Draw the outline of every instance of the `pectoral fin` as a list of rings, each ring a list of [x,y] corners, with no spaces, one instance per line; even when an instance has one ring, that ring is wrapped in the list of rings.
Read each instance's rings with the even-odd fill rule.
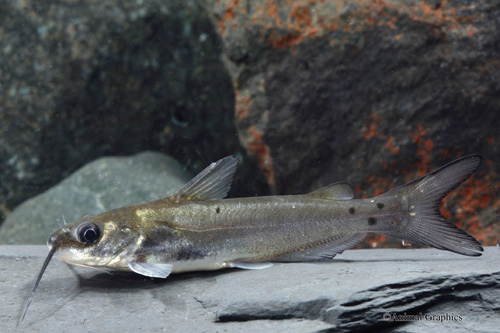
[[[226,264],[227,267],[245,269],[255,270],[264,269],[273,266],[273,264],[269,262],[230,262]]]
[[[129,262],[128,266],[132,271],[138,274],[150,277],[159,278],[167,278],[170,274],[174,265],[168,264],[157,264],[153,263],[135,262]]]

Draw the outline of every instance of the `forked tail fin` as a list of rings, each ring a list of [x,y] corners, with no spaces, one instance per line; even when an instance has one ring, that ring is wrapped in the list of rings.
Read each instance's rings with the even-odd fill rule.
[[[480,256],[483,249],[481,245],[474,237],[447,221],[440,212],[439,207],[442,199],[450,192],[456,188],[479,168],[482,159],[481,155],[470,155],[465,157],[458,159],[423,177],[389,191],[380,197],[387,196],[395,197],[403,203],[403,209],[401,223],[392,232],[383,232],[390,236],[425,245],[469,256]]]

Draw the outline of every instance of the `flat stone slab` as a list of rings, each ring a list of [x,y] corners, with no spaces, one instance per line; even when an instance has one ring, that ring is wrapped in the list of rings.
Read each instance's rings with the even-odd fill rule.
[[[499,248],[487,247],[482,257],[466,257],[433,249],[383,249],[346,251],[331,263],[276,264],[270,268],[262,270],[242,270],[234,269],[215,272],[201,272],[172,275],[165,280],[145,278],[139,275],[116,272],[112,275],[89,269],[70,266],[56,260],[50,262],[24,321],[20,323],[20,317],[37,274],[48,251],[45,246],[0,245],[0,320],[5,331],[125,331],[226,331],[230,332],[291,331],[346,331],[354,329],[388,328],[393,331],[418,332],[432,329],[496,331],[500,325],[500,266],[498,262]],[[396,315],[421,314],[423,319],[414,322]]]

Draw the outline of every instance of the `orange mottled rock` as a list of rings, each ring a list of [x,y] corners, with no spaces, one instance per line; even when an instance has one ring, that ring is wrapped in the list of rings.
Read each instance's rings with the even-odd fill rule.
[[[275,193],[305,193],[335,181],[347,180],[355,184],[361,198],[376,195],[421,176],[458,157],[473,153],[482,153],[487,161],[475,176],[446,199],[441,209],[448,218],[468,230],[488,245],[495,245],[500,239],[497,225],[500,203],[498,192],[500,165],[500,119],[497,115],[500,105],[499,65],[500,39],[497,28],[500,4],[484,0],[465,2],[410,0],[310,1],[306,0],[284,1],[271,0],[221,1],[204,0],[214,23],[218,29],[224,45],[225,62],[238,94],[236,100],[236,118],[240,139],[247,151],[259,164]],[[378,238],[370,238],[366,246],[383,246],[388,242]]]

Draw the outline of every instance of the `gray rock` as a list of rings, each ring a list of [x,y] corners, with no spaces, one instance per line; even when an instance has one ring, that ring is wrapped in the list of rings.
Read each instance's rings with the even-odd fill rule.
[[[16,329],[20,331],[138,331],[234,331],[238,332],[281,331],[330,331],[335,332],[384,328],[397,332],[416,332],[454,329],[487,332],[495,332],[500,322],[498,248],[488,247],[482,257],[471,258],[433,249],[409,250],[397,250],[391,249],[346,251],[331,263],[276,264],[268,269],[252,271],[234,269],[216,272],[203,272],[173,275],[165,280],[151,279],[132,274],[118,273],[110,275],[83,268],[72,268],[56,260],[50,263],[24,321]],[[0,309],[0,319],[5,330],[14,331],[47,249],[42,246],[0,246]],[[422,313],[424,320],[412,322],[383,320],[386,313],[398,315]]]
[[[500,183],[500,119],[497,115],[500,105],[499,65],[500,37],[498,32],[499,3],[483,0],[473,2],[413,1],[295,1],[292,6],[287,2],[256,0],[249,1],[203,0],[223,41],[226,66],[234,82],[237,126],[240,137],[249,154],[258,161],[275,193],[306,193],[333,182],[346,180],[355,184],[362,197],[383,193],[393,187],[412,180],[460,156],[475,153],[483,154],[488,162],[476,177],[476,186],[459,189],[456,199],[447,201],[446,207],[455,222],[460,222],[467,229],[480,231],[474,235],[494,246],[499,240],[498,215],[494,207],[500,205],[497,187]],[[459,215],[457,211],[470,213]]]
[[[55,184],[81,166],[101,156],[128,155],[146,150],[167,152],[195,171],[224,156],[244,151],[239,145],[233,118],[234,96],[230,79],[220,59],[220,43],[206,14],[194,0],[161,0],[55,1],[8,1],[0,0],[0,213],[7,215],[15,206]],[[253,195],[256,182],[241,182],[237,189]],[[248,172],[253,180],[259,172],[243,163],[243,172]]]
[[[145,152],[129,157],[110,157],[102,158],[90,163],[78,170],[55,187],[27,201],[18,207],[6,220],[0,229],[0,239],[3,243],[12,244],[44,244],[48,236],[63,223],[63,215],[68,223],[85,215],[93,215],[112,209],[132,204],[159,199],[172,194],[189,180],[192,176],[176,161],[170,157],[159,153]]]

